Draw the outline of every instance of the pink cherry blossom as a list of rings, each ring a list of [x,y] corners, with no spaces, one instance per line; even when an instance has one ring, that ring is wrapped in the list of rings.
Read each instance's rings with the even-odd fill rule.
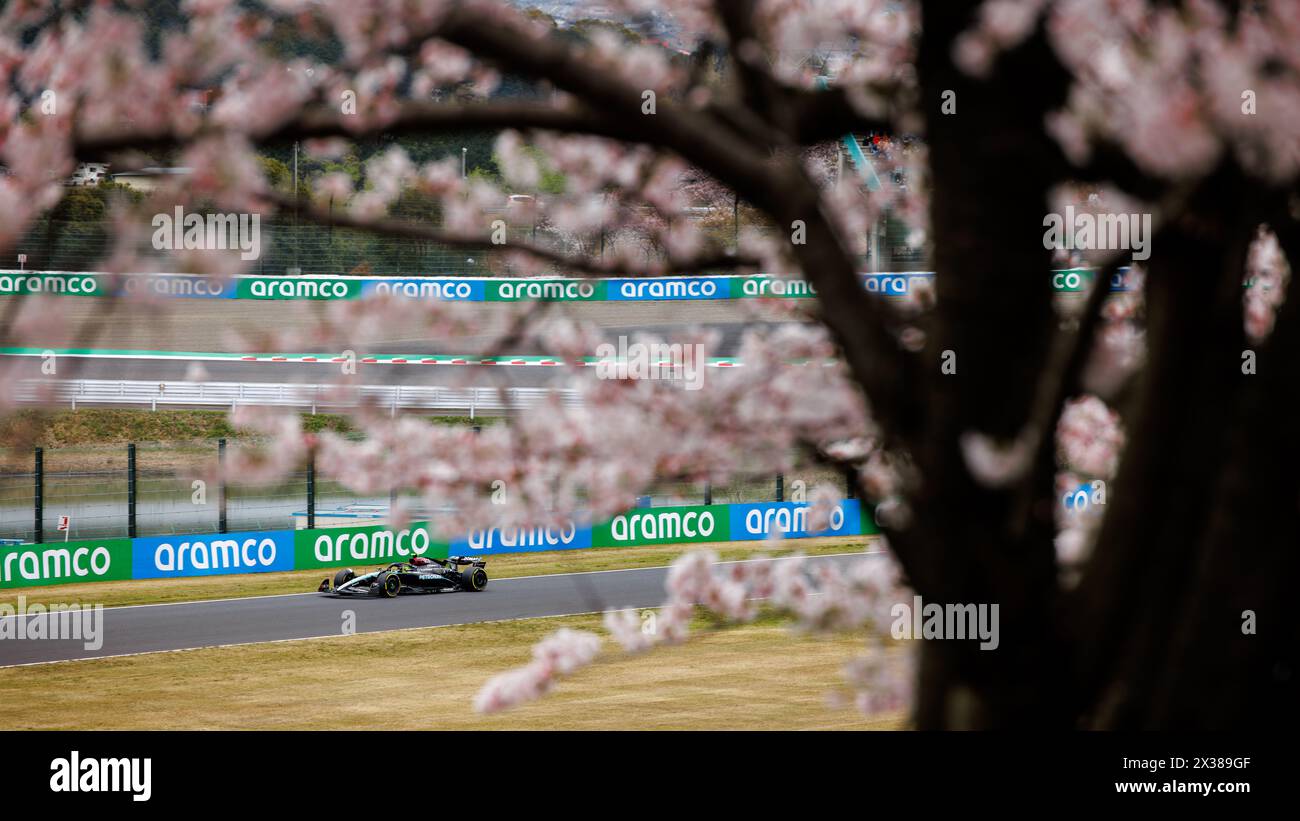
[[[1056,433],[1059,457],[1062,464],[1087,477],[1110,478],[1115,472],[1125,440],[1118,415],[1095,396],[1082,396],[1067,402],[1062,412]]]
[[[655,644],[655,637],[652,632],[645,629],[641,616],[633,609],[607,610],[603,617],[603,625],[612,638],[627,652],[636,653],[647,650]]]
[[[998,443],[985,434],[969,431],[962,434],[959,442],[966,465],[975,479],[986,486],[997,487],[1005,486],[1023,476],[1031,465],[1037,437],[1031,429],[1026,429],[1016,439],[1006,443]]]
[[[1267,339],[1273,328],[1277,310],[1285,300],[1291,274],[1290,266],[1279,245],[1275,234],[1265,226],[1261,226],[1255,239],[1250,246],[1246,270],[1246,286],[1243,298],[1246,334],[1252,344],[1259,345]]]
[[[533,649],[534,660],[525,666],[498,675],[489,680],[474,697],[473,706],[479,713],[493,713],[537,699],[551,689],[556,681],[591,663],[600,652],[600,638],[591,632],[562,628],[540,641]]]

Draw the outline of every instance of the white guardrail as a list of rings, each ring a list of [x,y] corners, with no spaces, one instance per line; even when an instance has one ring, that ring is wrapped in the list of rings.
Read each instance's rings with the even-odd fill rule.
[[[325,384],[260,383],[110,380],[47,380],[29,379],[18,383],[14,398],[22,404],[49,405],[128,407],[146,406],[153,410],[163,407],[222,409],[241,405],[291,407],[312,411],[357,407],[363,403],[386,408],[395,414],[399,410],[437,411],[468,414],[471,418],[478,414],[498,414],[535,405],[554,393],[567,405],[575,405],[581,402],[574,390],[530,387],[482,387],[460,388],[426,386],[380,385],[344,386]]]

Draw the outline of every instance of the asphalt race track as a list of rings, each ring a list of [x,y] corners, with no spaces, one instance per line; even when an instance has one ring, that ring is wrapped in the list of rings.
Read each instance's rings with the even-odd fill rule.
[[[0,667],[241,644],[336,636],[342,633],[346,610],[355,613],[355,632],[362,633],[596,612],[611,608],[655,607],[663,602],[667,567],[493,579],[485,591],[401,596],[396,599],[336,598],[310,593],[184,603],[104,608],[101,630],[102,647],[87,650],[83,639],[0,639]],[[884,555],[878,551],[810,557],[809,562],[833,561],[842,565],[865,555]],[[321,579],[335,571],[321,570]]]
[[[339,366],[331,362],[256,362],[193,360],[183,357],[172,358],[84,357],[73,354],[61,355],[72,364],[61,367],[57,376],[62,379],[126,380],[169,382],[187,381],[191,364],[197,362],[206,374],[202,381],[217,382],[330,384],[340,378]],[[414,363],[403,365],[357,363],[357,374],[366,385],[434,385],[442,387],[551,387],[567,382],[570,374],[563,368],[422,365]],[[455,343],[424,343],[380,343],[363,350],[362,355],[406,354],[414,357],[430,355],[453,355],[465,351]],[[707,324],[699,327],[718,332],[718,347],[711,356],[737,356],[745,329],[761,325]],[[9,368],[14,378],[43,378],[43,360],[36,356],[0,356],[0,363]],[[666,325],[642,325],[621,330],[632,338],[672,339],[676,328]],[[545,351],[520,348],[506,352],[511,355],[541,354]]]
[[[158,306],[93,298],[61,297],[54,304],[58,311],[34,323],[20,345],[39,348],[92,348],[104,350],[137,350],[247,352],[253,340],[262,340],[268,331],[309,337],[321,324],[325,303],[248,300],[177,300]],[[672,342],[685,326],[715,329],[723,333],[722,348],[734,348],[745,326],[769,323],[743,300],[581,303],[552,304],[546,317],[575,319],[604,330],[608,336],[651,334]],[[453,336],[437,336],[418,317],[357,331],[350,346],[371,353],[470,353],[491,347],[512,328],[512,318],[519,308],[512,303],[463,303],[465,326]],[[522,341],[509,354],[547,353]],[[0,295],[0,314],[12,309],[14,297]],[[767,317],[776,324],[787,320],[782,317]],[[729,355],[725,349],[715,355]]]

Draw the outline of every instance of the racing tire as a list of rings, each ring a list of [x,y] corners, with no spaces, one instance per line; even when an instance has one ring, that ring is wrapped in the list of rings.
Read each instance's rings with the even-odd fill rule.
[[[401,588],[401,581],[399,575],[392,573],[383,573],[375,580],[374,584],[379,591],[379,595],[388,598],[394,598],[399,595]]]
[[[480,567],[472,567],[461,572],[462,588],[467,591],[474,592],[480,592],[485,589],[488,583],[488,577],[485,570]]]
[[[336,572],[333,581],[334,589],[337,589],[349,581],[356,577],[356,573],[350,568]]]

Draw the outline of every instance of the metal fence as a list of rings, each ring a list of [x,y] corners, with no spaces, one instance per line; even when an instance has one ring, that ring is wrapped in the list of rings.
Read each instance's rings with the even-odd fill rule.
[[[392,498],[361,496],[334,481],[317,479],[311,464],[272,486],[251,486],[221,481],[225,439],[196,442],[132,444],[125,446],[57,449],[35,448],[31,455],[30,470],[14,470],[15,454],[9,454],[8,467],[0,471],[0,538],[50,542],[64,540],[141,537],[171,534],[271,530],[342,523],[339,517],[366,518],[387,510]]]
[[[654,506],[692,504],[719,504],[804,501],[816,486],[826,484],[836,486],[846,497],[853,494],[852,482],[845,475],[827,467],[809,467],[787,474],[769,474],[757,473],[735,476],[725,483],[714,483],[706,481],[663,481],[654,483],[643,498]]]
[[[247,272],[262,275],[283,275],[295,268],[306,274],[359,274],[394,275],[437,274],[465,276],[492,275],[498,257],[487,248],[466,250],[431,243],[377,236],[353,229],[302,224],[267,218],[260,223],[260,253]],[[37,220],[16,245],[13,252],[27,254],[27,267],[33,270],[98,271],[112,251],[111,225],[107,221],[87,222],[45,219]]]
[[[0,468],[0,538],[33,542],[290,529],[384,522],[399,492],[367,497],[350,491],[336,481],[318,478],[312,463],[273,486],[254,487],[221,480],[226,439],[57,449],[36,448],[29,454],[31,470],[14,469],[21,455],[8,452],[5,468]],[[641,499],[641,506],[786,501],[802,501],[818,483],[839,483],[847,495],[852,490],[847,477],[819,467],[781,476],[752,475],[716,485],[708,482],[662,482],[651,487]]]
[[[510,274],[508,256],[490,246],[462,248],[402,238],[379,236],[355,229],[307,224],[294,225],[291,219],[267,218],[260,222],[260,255],[251,263],[247,273],[262,275],[288,274],[406,276],[422,275],[487,276]],[[105,220],[82,222],[44,218],[36,221],[15,245],[12,252],[27,255],[28,270],[61,271],[98,271],[112,251],[111,224]],[[662,250],[625,238],[594,236],[572,248],[572,238],[523,226],[511,225],[511,239],[546,245],[573,253],[585,253],[602,259],[607,255],[643,259],[647,264],[662,259]],[[907,229],[895,219],[882,220],[874,239],[875,260],[868,254],[859,260],[862,270],[885,271],[915,270],[926,263],[926,250],[909,246]],[[164,254],[146,247],[139,250],[144,256],[165,259]],[[541,272],[561,275],[569,272],[552,268]]]
[[[555,393],[569,406],[581,403],[575,390],[528,387],[455,387],[383,385],[344,386],[325,384],[204,382],[121,380],[50,380],[32,379],[19,382],[13,396],[18,403],[46,406],[68,405],[72,410],[82,406],[144,408],[157,411],[160,407],[203,409],[230,409],[241,405],[298,408],[315,413],[366,405],[388,408],[394,413],[404,410],[469,415],[491,415],[534,406]]]

